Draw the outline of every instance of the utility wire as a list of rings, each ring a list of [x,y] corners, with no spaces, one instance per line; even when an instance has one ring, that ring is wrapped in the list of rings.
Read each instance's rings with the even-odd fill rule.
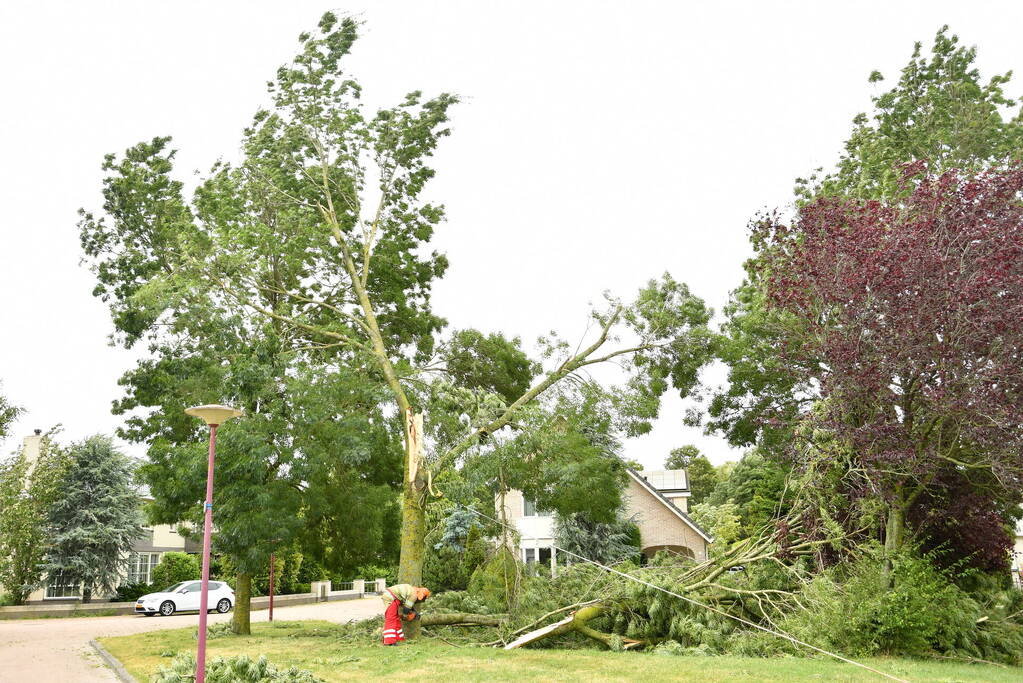
[[[731,614],[713,606],[698,601],[686,596],[607,566],[601,563],[555,545],[552,543],[550,547],[609,572],[659,591],[687,602],[695,606],[703,608],[738,622],[844,662],[864,669],[888,679],[902,683],[911,683],[905,679],[899,678],[859,662],[855,661],[800,640],[788,634],[768,628],[756,623]],[[458,505],[464,509],[513,531],[522,538],[532,538],[535,547],[538,538],[534,537],[523,536],[518,530],[501,521],[465,506]]]

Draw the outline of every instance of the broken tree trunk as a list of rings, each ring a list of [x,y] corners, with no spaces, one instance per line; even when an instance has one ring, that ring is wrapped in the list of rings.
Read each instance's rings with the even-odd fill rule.
[[[505,646],[505,650],[517,649],[529,644],[554,636],[574,631],[599,642],[610,648],[612,640],[615,636],[598,631],[588,626],[588,622],[604,613],[607,609],[602,605],[591,605],[582,608],[562,620],[525,634]],[[633,649],[643,646],[646,642],[623,638],[624,649]]]
[[[419,620],[422,626],[461,625],[486,626],[499,626],[507,619],[507,615],[484,615],[469,613],[444,613],[440,614],[428,613],[421,616]]]

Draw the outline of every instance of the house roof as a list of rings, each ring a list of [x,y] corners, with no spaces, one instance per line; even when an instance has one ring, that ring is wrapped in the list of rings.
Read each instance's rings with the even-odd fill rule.
[[[701,528],[695,521],[663,495],[641,474],[630,468],[626,468],[629,475],[640,485],[664,505],[680,519],[695,531],[709,543],[713,542],[714,539]]]

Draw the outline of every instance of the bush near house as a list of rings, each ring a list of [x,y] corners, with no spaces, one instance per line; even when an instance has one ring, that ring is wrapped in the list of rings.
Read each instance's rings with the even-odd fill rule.
[[[160,561],[152,571],[152,583],[161,590],[182,581],[197,580],[201,577],[201,568],[198,557],[181,552],[168,552],[161,557]]]
[[[112,599],[113,602],[130,602],[148,593],[155,592],[172,584],[160,585],[141,583],[127,583],[118,587]]]

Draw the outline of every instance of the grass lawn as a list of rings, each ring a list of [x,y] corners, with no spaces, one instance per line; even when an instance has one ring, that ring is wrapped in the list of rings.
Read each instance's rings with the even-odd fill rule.
[[[690,680],[702,683],[733,681],[875,681],[888,680],[846,664],[818,659],[715,657],[677,657],[637,653],[619,653],[590,650],[522,650],[507,652],[500,650],[452,646],[430,638],[392,648],[339,639],[336,625],[324,621],[253,623],[251,637],[224,636],[208,640],[209,657],[247,654],[254,658],[264,654],[279,668],[294,665],[310,670],[327,681],[374,680],[513,681],[669,681]],[[195,652],[194,628],[151,632],[132,636],[103,638],[100,642],[142,683],[161,665],[169,662],[171,653]],[[976,681],[1016,683],[1023,679],[1023,670],[984,665],[899,659],[870,659],[867,664],[906,680],[953,683]]]

